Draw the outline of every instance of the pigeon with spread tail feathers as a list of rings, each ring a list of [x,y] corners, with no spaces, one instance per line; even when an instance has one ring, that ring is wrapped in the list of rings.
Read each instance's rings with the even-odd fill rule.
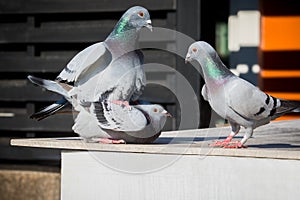
[[[105,41],[94,44],[88,47],[75,55],[57,77],[55,81],[65,87],[69,88],[70,95],[75,95],[82,101],[93,101],[96,99],[108,99],[126,105],[130,100],[134,101],[140,96],[146,84],[145,75],[142,65],[143,63],[143,53],[137,47],[139,33],[142,27],[146,27],[152,30],[151,22],[149,12],[145,8],[138,6],[134,6],[126,11],[121,18]],[[31,118],[41,120],[60,111],[69,105],[69,101],[63,98],[58,101],[48,106],[42,110],[32,115]]]

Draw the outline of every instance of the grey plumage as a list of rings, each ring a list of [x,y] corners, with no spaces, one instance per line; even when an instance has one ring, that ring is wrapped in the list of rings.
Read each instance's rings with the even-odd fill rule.
[[[97,119],[98,123],[99,126],[104,129],[109,129],[119,131],[138,131],[142,129],[150,123],[146,116],[145,118],[145,113],[141,110],[136,107],[124,108],[126,106],[119,105],[111,102],[107,100],[103,100],[105,101],[91,103],[90,110],[91,113],[94,114]]]
[[[140,95],[146,83],[144,71],[142,67],[143,61],[143,55],[141,51],[136,49],[139,30],[144,26],[151,29],[149,12],[145,9],[137,6],[129,9],[122,17],[112,32],[104,42],[95,44],[78,53],[69,63],[64,70],[60,73],[55,81],[41,79],[31,76],[27,77],[31,82],[63,96],[63,99],[71,103],[74,109],[74,125],[72,129],[81,136],[88,141],[99,141],[104,138],[108,138],[114,140],[123,140],[130,143],[148,143],[154,141],[159,135],[169,115],[160,105],[144,105],[126,106],[113,103],[114,100],[128,101],[137,99]],[[36,116],[40,119],[44,118],[43,113],[48,116],[65,106],[57,103],[49,106]]]
[[[83,109],[78,115],[75,119],[75,123],[72,129],[81,136],[89,142],[98,142],[102,138],[108,138],[116,140],[123,140],[127,143],[149,143],[153,142],[157,138],[158,138],[169,114],[164,110],[162,106],[154,104],[155,105],[136,105],[131,107],[133,108],[129,110],[129,109],[120,105],[114,105],[117,110],[116,116],[123,116],[115,119],[118,127],[112,125],[106,124],[103,127],[103,121],[100,121],[96,114],[99,114],[99,109],[95,114],[93,106],[87,109]],[[128,124],[126,123],[130,120],[134,120],[130,123],[134,125],[127,130]],[[113,114],[108,118],[113,117],[117,117]],[[125,121],[125,124],[121,123]]]
[[[67,100],[73,105],[74,111],[74,120],[75,122],[72,128],[75,132],[89,142],[97,141],[102,138],[109,138],[115,140],[123,140],[128,143],[151,143],[159,136],[168,116],[170,115],[162,106],[154,104],[155,105],[136,105],[128,107],[110,102],[109,100],[90,102],[83,102],[77,99],[76,96],[70,96],[66,86],[62,87],[62,83],[58,83],[54,81],[41,79],[31,76],[27,77],[34,83],[63,96]]]
[[[64,111],[65,109],[69,109],[69,102],[66,98],[70,99],[67,93],[68,91],[66,87],[72,88],[72,86],[67,86],[66,84],[53,81],[49,80],[42,79],[32,76],[29,75],[27,78],[33,83],[42,87],[48,90],[56,93],[63,96],[61,99],[37,112],[30,116],[31,118],[36,119],[39,121],[52,115],[60,111]]]
[[[149,12],[144,8],[139,6],[135,6],[126,11],[105,41],[94,44],[88,47],[77,54],[71,60],[58,76],[55,81],[61,83],[67,83],[75,86],[69,94],[81,96],[77,97],[82,101],[92,101],[100,98],[104,99],[103,95],[106,95],[106,91],[112,89],[109,87],[116,87],[115,93],[110,93],[110,98],[113,98],[124,101],[135,100],[139,97],[146,84],[145,78],[145,74],[142,67],[143,61],[143,55],[141,51],[137,49],[137,43],[140,30],[142,27],[146,27],[152,30],[151,22]],[[42,119],[55,113],[67,105],[68,104],[57,104],[57,102],[41,110],[38,115],[34,114],[30,117],[34,118]],[[122,87],[114,83],[124,81]],[[98,91],[94,90],[95,86],[99,86],[95,89]],[[45,116],[41,115],[45,112]]]
[[[225,141],[217,143],[217,145],[228,147],[242,147],[252,135],[255,128],[264,125],[277,118],[289,112],[299,112],[300,102],[280,99],[271,96],[263,92],[250,83],[236,76],[223,64],[216,51],[207,43],[202,41],[199,41],[192,44],[189,48],[186,58],[188,62],[195,60],[200,64],[203,72],[203,76],[205,80],[205,84],[202,89],[202,94],[205,100],[209,102],[214,111],[224,118],[228,120],[232,128],[232,132]],[[235,145],[231,146],[228,146],[233,136],[234,136],[240,131],[240,126],[245,127],[246,133],[241,141]]]
[[[112,61],[102,72],[97,74],[89,79],[89,80],[79,84],[72,89],[69,93],[71,96],[76,95],[79,100],[83,101],[89,101],[108,100],[135,101],[141,94],[146,84],[145,73],[141,62],[141,58],[137,56],[136,51],[132,51],[125,54]]]

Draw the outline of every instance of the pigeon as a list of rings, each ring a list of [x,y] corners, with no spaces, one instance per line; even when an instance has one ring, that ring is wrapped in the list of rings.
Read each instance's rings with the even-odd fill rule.
[[[75,122],[72,128],[74,132],[80,135],[86,142],[96,142],[113,144],[128,143],[151,143],[160,135],[161,131],[165,124],[167,117],[172,117],[162,106],[157,104],[143,105],[133,105],[130,110],[126,106],[107,100],[81,103],[76,100],[76,97],[71,97],[68,92],[68,90],[59,83],[54,81],[37,78],[38,77],[28,76],[28,79],[35,84],[40,86],[46,89],[61,95],[72,104],[75,111],[74,114]]]
[[[223,141],[217,141],[210,146],[218,146],[228,148],[244,148],[247,141],[253,134],[253,130],[258,127],[267,124],[271,121],[289,112],[300,112],[300,102],[287,100],[276,98],[263,92],[258,88],[247,81],[233,74],[222,62],[214,48],[204,41],[198,41],[190,45],[185,60],[187,62],[197,61],[200,65],[205,83],[201,92],[205,100],[208,101],[213,110],[222,117],[227,120],[231,126],[231,134]],[[232,138],[239,132],[241,126],[245,128],[245,134],[241,140],[242,141],[232,142]]]
[[[146,27],[152,31],[151,21],[149,13],[146,9],[140,6],[135,6],[128,9],[123,15],[107,38],[102,42],[96,43],[86,48],[74,56],[67,65],[60,73],[57,77],[55,81],[71,89],[70,93],[74,95],[79,95],[83,101],[102,98],[104,99],[110,97],[110,99],[115,98],[116,103],[127,105],[129,100],[135,101],[141,94],[146,84],[145,73],[142,66],[143,62],[143,53],[139,50],[137,46],[139,34],[142,27]],[[31,118],[41,120],[60,111],[69,105],[69,100],[63,98],[50,105],[38,112],[31,115]],[[95,85],[100,86],[94,92]]]
[[[139,144],[151,143],[158,138],[165,124],[167,117],[172,117],[160,104],[140,105],[133,105],[131,110],[122,105],[112,103],[112,107],[115,107],[117,111],[109,110],[111,114],[109,118],[106,118],[104,112],[106,108],[107,102],[94,102],[88,111],[85,108],[84,111],[79,113],[75,120],[75,125],[71,128],[88,142],[94,142],[114,144],[131,143],[141,143]],[[112,125],[109,121],[115,122]]]

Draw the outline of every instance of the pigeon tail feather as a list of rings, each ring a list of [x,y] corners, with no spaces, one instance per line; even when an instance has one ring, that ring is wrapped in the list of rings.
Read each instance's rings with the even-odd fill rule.
[[[42,110],[31,115],[30,118],[35,119],[39,121],[44,119],[54,114],[63,108],[70,104],[69,103],[64,97],[56,102],[42,109]]]
[[[276,108],[276,111],[272,117],[272,120],[282,116],[287,113],[294,112],[300,112],[300,102],[298,101],[284,100],[280,99],[280,103],[281,103],[280,107]]]
[[[69,96],[66,90],[57,82],[49,80],[47,80],[39,78],[29,75],[28,78],[31,82],[48,90],[54,92],[63,96],[67,98],[69,97]]]
[[[42,109],[42,110],[31,115],[30,118],[36,119],[39,121],[48,117],[56,113],[66,107],[69,103],[67,99],[69,98],[69,95],[68,95],[66,90],[57,82],[49,80],[47,80],[39,78],[29,75],[28,78],[31,82],[48,90],[64,96],[63,98],[52,104]]]

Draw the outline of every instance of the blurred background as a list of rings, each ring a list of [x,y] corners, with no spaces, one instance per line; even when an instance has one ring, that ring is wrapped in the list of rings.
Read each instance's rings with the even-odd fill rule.
[[[29,199],[59,199],[60,169],[60,150],[12,147],[8,144],[11,138],[69,137],[78,136],[71,131],[73,120],[72,116],[66,115],[53,116],[39,122],[29,119],[30,115],[60,97],[33,85],[26,78],[28,74],[53,80],[75,54],[91,44],[105,39],[125,10],[134,5],[141,5],[149,10],[153,26],[176,30],[189,36],[196,40],[204,40],[216,48],[225,65],[231,68],[234,73],[256,85],[264,91],[277,97],[293,100],[300,100],[300,30],[300,0],[294,0],[142,0],[137,1],[115,0],[26,0],[0,0],[0,140],[0,199],[19,199],[20,195]],[[192,86],[199,100],[200,109],[199,128],[205,128],[212,124],[210,115],[211,110],[207,102],[203,101],[200,94],[203,83],[202,79],[195,69],[184,64],[184,59],[166,51],[155,49],[143,49],[145,56],[145,63],[158,63],[170,66],[183,74]],[[158,85],[176,85],[176,75],[169,71],[152,71],[146,70],[147,79],[158,84],[149,84],[146,89],[141,99],[155,103],[160,103],[175,117],[167,122],[164,130],[177,130],[180,123],[180,107],[175,95],[165,87]],[[141,48],[149,43],[158,43],[164,49],[181,48],[176,38],[162,36],[159,40],[152,38],[141,38]],[[299,118],[298,114],[286,116],[278,120]],[[176,92],[181,93],[180,87],[175,88]]]

